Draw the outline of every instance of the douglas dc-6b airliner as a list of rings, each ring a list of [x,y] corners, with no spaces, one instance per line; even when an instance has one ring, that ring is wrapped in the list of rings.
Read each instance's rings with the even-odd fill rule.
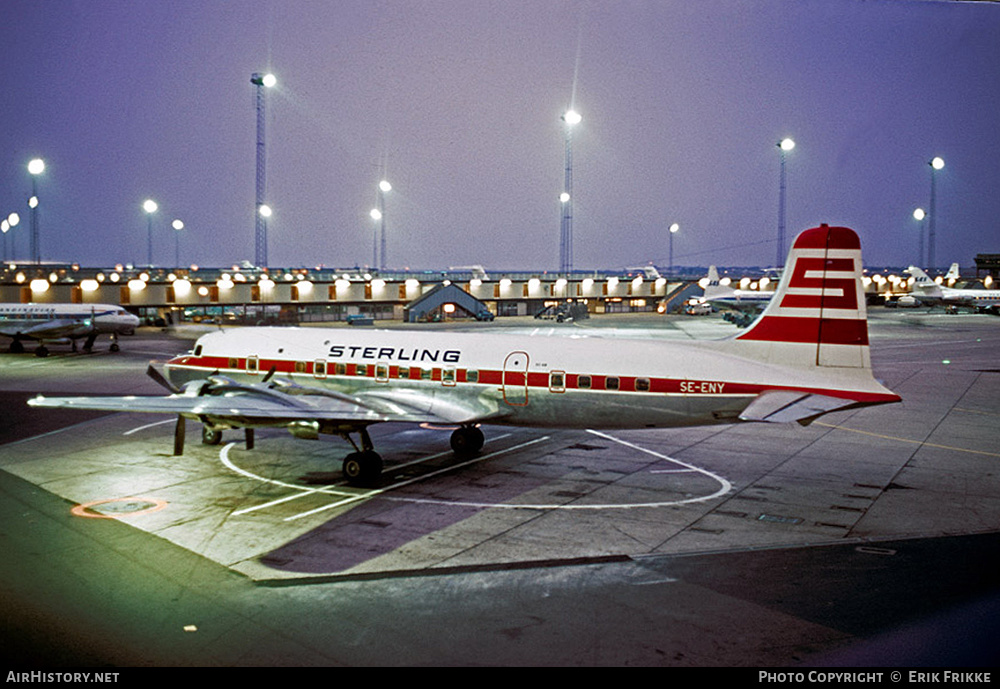
[[[182,454],[186,418],[203,423],[203,443],[217,443],[226,428],[246,428],[247,447],[253,447],[253,428],[286,427],[296,437],[317,438],[320,433],[338,434],[356,448],[342,462],[347,479],[364,484],[378,477],[384,462],[373,448],[367,427],[380,422],[426,422],[456,426],[450,444],[458,456],[478,453],[485,440],[479,424],[580,428],[655,428],[750,421],[807,423],[831,411],[899,401],[899,397],[872,378],[859,239],[849,228],[823,226],[800,233],[792,247],[784,274],[767,308],[749,328],[728,340],[695,342],[527,336],[445,332],[433,333],[313,328],[245,328],[214,332],[200,338],[193,350],[166,363],[164,377],[151,366],[149,372],[174,393],[164,397],[34,398],[32,406],[178,414],[174,454]]]
[[[132,334],[139,323],[139,318],[120,306],[105,304],[30,303],[26,304],[0,304],[0,334],[13,339],[9,350],[16,354],[24,351],[22,340],[33,340],[39,342],[34,353],[42,358],[48,354],[47,344],[71,344],[75,352],[77,339],[84,339],[84,350],[90,352],[98,334],[109,334],[112,340],[111,351],[118,351],[118,334]]]

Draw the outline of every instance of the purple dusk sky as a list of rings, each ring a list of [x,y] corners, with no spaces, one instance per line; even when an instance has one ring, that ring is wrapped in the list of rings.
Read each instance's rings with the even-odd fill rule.
[[[28,160],[42,156],[48,167],[39,179],[42,260],[99,265],[146,261],[147,220],[140,204],[155,198],[154,264],[173,264],[175,245],[170,220],[182,218],[181,262],[219,267],[254,258],[255,104],[251,73],[272,70],[279,83],[268,95],[269,262],[273,266],[363,266],[372,262],[373,208],[381,169],[394,187],[387,197],[388,268],[417,270],[481,264],[490,270],[557,270],[564,147],[560,114],[573,103],[585,119],[574,131],[574,266],[580,270],[668,263],[667,226],[676,221],[675,265],[774,265],[778,219],[779,139],[790,135],[798,145],[787,157],[787,235],[824,222],[853,227],[861,236],[867,266],[905,265],[918,259],[916,207],[929,205],[932,156],[947,161],[937,176],[937,264],[972,266],[975,253],[1000,251],[1000,3],[884,0],[164,0],[4,0],[0,9],[2,124],[0,128],[0,214],[18,210],[17,258],[27,257]]]

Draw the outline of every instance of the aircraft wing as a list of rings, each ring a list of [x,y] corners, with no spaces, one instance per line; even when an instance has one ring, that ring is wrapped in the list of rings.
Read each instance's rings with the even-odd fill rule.
[[[176,414],[193,418],[205,417],[237,426],[276,425],[298,421],[314,421],[356,425],[382,422],[470,423],[499,415],[496,405],[477,401],[463,402],[435,400],[434,392],[388,389],[375,394],[351,395],[314,387],[302,386],[286,381],[246,384],[219,377],[214,377],[206,381],[196,381],[185,386],[184,390],[163,397],[149,396],[37,397],[28,401],[29,405],[37,407],[110,411]]]
[[[772,390],[761,393],[738,417],[745,421],[759,421],[777,423],[797,422],[802,425],[807,425],[821,415],[834,411],[852,408],[858,405],[857,401],[824,395],[786,390]]]

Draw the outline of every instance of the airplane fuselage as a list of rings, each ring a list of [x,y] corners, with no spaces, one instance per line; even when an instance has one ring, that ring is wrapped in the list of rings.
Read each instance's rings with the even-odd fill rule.
[[[45,340],[82,338],[95,333],[129,334],[138,326],[138,318],[119,306],[104,304],[1,304],[0,309],[0,334],[18,338]]]
[[[852,385],[846,396],[859,402],[885,401],[884,388],[866,383],[871,375],[837,369],[836,375],[815,367],[791,368],[735,355],[726,341],[690,343],[649,339],[627,340],[592,337],[538,337],[494,334],[300,328],[252,328],[235,331],[221,331],[202,336],[192,353],[172,359],[165,367],[169,380],[178,386],[216,374],[242,382],[257,382],[273,369],[274,376],[360,398],[375,397],[391,389],[396,397],[412,391],[424,411],[461,423],[463,413],[497,424],[586,428],[635,428],[730,423],[764,390],[792,390],[844,396],[845,374]]]

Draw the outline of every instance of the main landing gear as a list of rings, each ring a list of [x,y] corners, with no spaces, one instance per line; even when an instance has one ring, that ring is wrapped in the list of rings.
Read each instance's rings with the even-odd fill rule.
[[[456,455],[460,458],[468,458],[473,456],[479,452],[482,448],[485,440],[482,432],[478,426],[471,425],[469,426],[463,426],[453,431],[450,440],[451,446]]]
[[[343,460],[342,471],[348,482],[357,485],[369,485],[379,477],[384,467],[383,459],[374,449],[367,429],[363,428],[359,431],[361,442],[360,449],[347,432],[341,435],[355,446],[355,451],[347,455]],[[467,459],[477,454],[484,445],[484,435],[478,426],[468,424],[453,431],[450,440],[451,447],[457,457]]]
[[[343,436],[353,444],[356,451],[347,455],[343,460],[342,471],[346,479],[353,484],[366,485],[378,478],[383,468],[383,461],[380,455],[374,451],[371,440],[366,428],[362,428],[359,433],[362,445],[360,450],[347,433]]]
[[[354,446],[355,451],[343,458],[342,473],[349,483],[360,486],[368,486],[378,479],[385,467],[381,455],[375,451],[369,433],[365,427],[356,431],[360,438],[360,448],[351,437],[352,431],[341,431],[339,434]],[[452,450],[459,459],[467,459],[476,455],[484,446],[484,435],[478,426],[466,425],[455,429],[450,438]],[[216,428],[206,423],[202,425],[202,443],[206,445],[217,445],[221,443],[223,433],[221,428]],[[253,429],[245,429],[247,450],[252,449],[254,445]],[[179,417],[178,423],[179,433],[183,436],[183,417]],[[182,452],[175,447],[175,455]]]

